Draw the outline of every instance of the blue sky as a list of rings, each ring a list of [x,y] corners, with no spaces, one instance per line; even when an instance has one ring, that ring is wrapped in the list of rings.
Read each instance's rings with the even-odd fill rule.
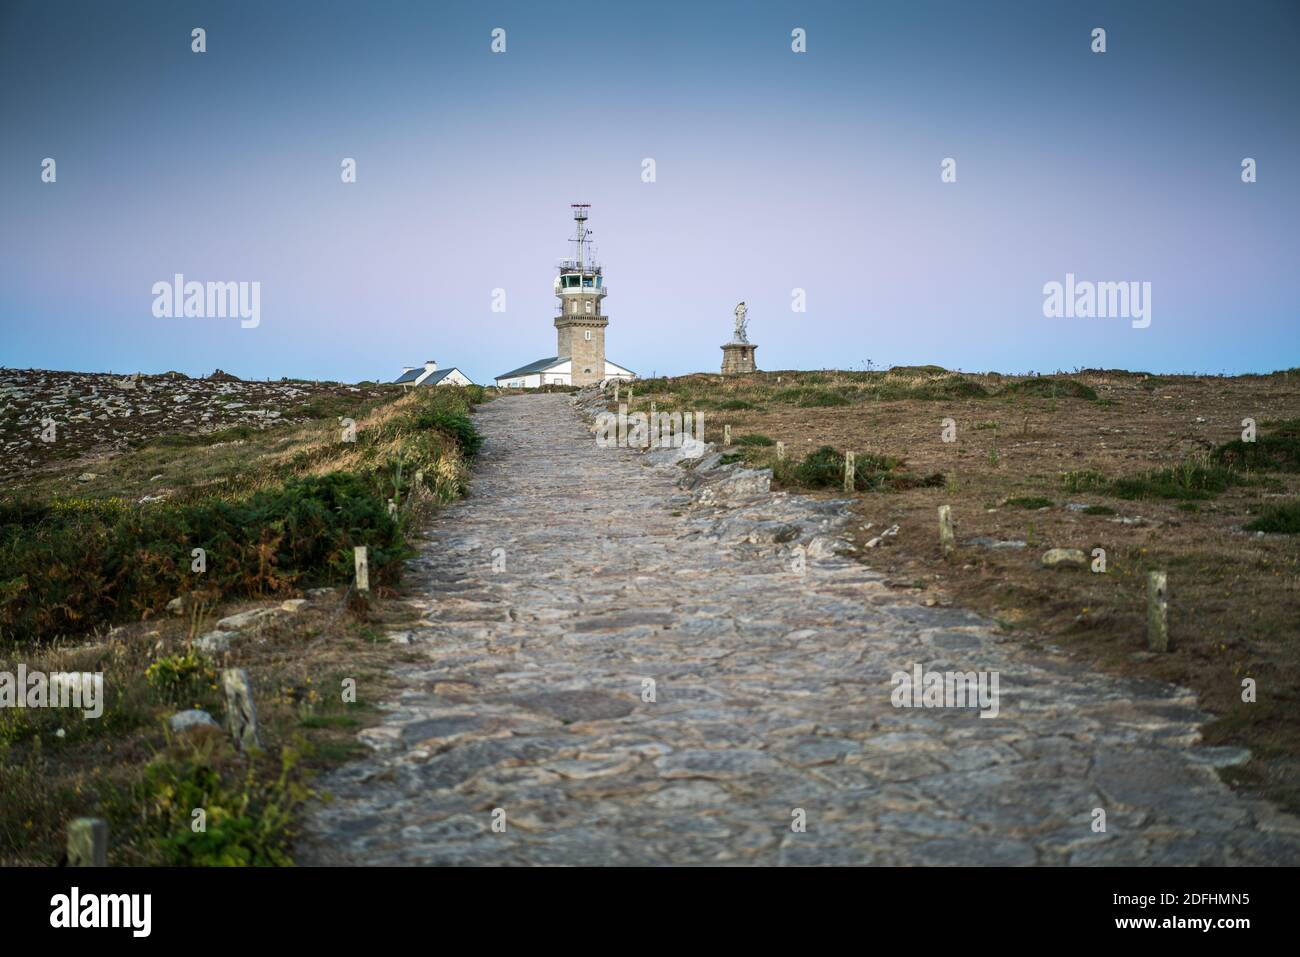
[[[745,299],[761,368],[820,368],[931,362],[951,367],[1016,371],[1102,366],[1164,371],[1246,372],[1298,366],[1300,186],[1289,167],[1300,154],[1300,58],[1294,55],[1300,8],[1295,2],[751,3],[54,3],[0,5],[0,365],[201,374],[218,367],[245,377],[394,378],[401,366],[433,358],[480,381],[554,352],[552,276],[571,232],[569,202],[587,202],[609,289],[608,357],[645,375],[718,369],[735,302]],[[1045,319],[1042,286],[1070,273],[1083,280],[1151,282],[1152,325],[1136,330],[1124,319]],[[261,282],[261,323],[153,316],[151,287],[179,272],[189,280]],[[190,30],[206,28],[208,52],[191,53]],[[1258,161],[1258,183],[1241,183],[1242,158]],[[358,182],[340,182],[342,158],[357,159]],[[792,28],[806,28],[808,53],[791,52]],[[944,157],[957,159],[957,183],[939,181]],[[1090,52],[1090,32],[1107,29],[1107,53]],[[40,182],[43,158],[57,160],[57,183]],[[493,28],[506,29],[506,53],[490,52]],[[806,290],[807,312],[791,311],[792,289]],[[641,181],[645,157],[656,160],[656,182]],[[506,290],[506,312],[491,311],[496,288]]]

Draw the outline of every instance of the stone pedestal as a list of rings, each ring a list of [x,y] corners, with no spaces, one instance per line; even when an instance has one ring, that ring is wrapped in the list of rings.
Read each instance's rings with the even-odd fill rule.
[[[725,375],[736,375],[757,372],[755,353],[757,346],[753,343],[732,341],[721,346],[723,357],[721,372]]]

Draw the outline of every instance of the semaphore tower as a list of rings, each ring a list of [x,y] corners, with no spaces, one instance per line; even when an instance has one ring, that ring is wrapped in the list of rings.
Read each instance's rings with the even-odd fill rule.
[[[576,227],[574,239],[576,258],[563,260],[560,264],[554,287],[559,304],[554,324],[557,331],[557,356],[572,358],[571,383],[576,386],[598,383],[606,378],[605,331],[608,321],[602,310],[602,302],[608,291],[603,284],[602,268],[596,261],[587,226],[589,204],[571,204]]]

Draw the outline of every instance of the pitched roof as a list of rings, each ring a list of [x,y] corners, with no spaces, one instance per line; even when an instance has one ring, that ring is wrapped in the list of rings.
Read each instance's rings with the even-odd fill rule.
[[[398,379],[394,380],[394,384],[398,384],[412,382],[421,375],[426,370],[421,366],[409,370],[401,375]]]
[[[451,368],[438,370],[433,372],[419,384],[422,386],[428,386],[435,385],[452,372],[454,367]]]
[[[530,374],[545,371],[565,361],[569,361],[569,357],[551,357],[541,359],[522,367],[494,377],[498,379]]]

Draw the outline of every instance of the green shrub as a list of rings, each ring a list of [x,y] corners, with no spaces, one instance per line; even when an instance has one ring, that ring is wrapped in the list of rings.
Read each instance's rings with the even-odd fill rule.
[[[426,408],[416,413],[411,424],[417,429],[440,429],[454,439],[466,458],[473,458],[482,446],[482,438],[466,413],[441,408]]]
[[[948,370],[937,365],[930,364],[915,366],[899,366],[891,367],[888,371],[888,375],[913,376],[942,376],[948,374]]]
[[[1021,497],[1009,498],[1006,503],[1009,507],[1010,506],[1034,510],[1052,506],[1054,503],[1050,499],[1039,496],[1031,496],[1027,497]]]
[[[775,463],[774,474],[782,484],[812,488],[842,488],[844,483],[845,461],[844,453],[830,446],[823,446],[808,454],[800,463],[787,459]],[[902,471],[903,460],[890,457],[867,454],[855,456],[854,488],[859,491],[897,490],[919,487],[943,487],[945,477],[939,473],[921,477]]]
[[[1265,507],[1257,517],[1244,526],[1246,530],[1270,533],[1300,534],[1300,502],[1291,502]]]
[[[1300,422],[1292,421],[1278,423],[1277,429],[1267,434],[1258,434],[1254,442],[1245,442],[1240,439],[1219,446],[1213,454],[1214,461],[1224,465],[1263,471],[1276,471],[1295,472],[1300,471]]]
[[[1002,390],[1002,394],[1030,396],[1046,398],[1079,398],[1096,401],[1098,397],[1094,389],[1076,380],[1050,377],[1032,377],[1007,384]]]
[[[146,681],[167,700],[173,702],[184,702],[191,701],[216,680],[216,672],[210,661],[192,650],[188,650],[183,653],[164,657],[156,660],[145,671]]]
[[[1213,498],[1231,486],[1242,483],[1242,477],[1234,470],[1225,466],[1199,462],[1187,462],[1177,466],[1151,471],[1134,476],[1117,479],[1110,485],[1109,494],[1119,498],[1130,500],[1157,498],[1189,501]]]
[[[195,587],[190,567],[192,548],[204,548],[208,557],[202,585],[226,597],[245,598],[288,593],[299,587],[348,581],[352,575],[354,545],[369,546],[372,583],[382,585],[394,582],[402,560],[412,554],[395,520],[387,514],[385,490],[377,477],[337,472],[297,479],[239,501],[207,499],[192,503],[135,506],[109,516],[51,505],[0,506],[0,638],[41,638],[61,633],[83,631],[161,610],[171,598]]]
[[[753,409],[754,405],[748,401],[736,398],[717,401],[713,405],[715,409],[727,411],[736,411]]]
[[[271,781],[261,779],[256,764],[251,762],[241,784],[228,784],[217,765],[220,753],[197,748],[186,757],[160,757],[146,768],[134,804],[145,809],[148,826],[166,866],[292,866],[291,849],[296,811],[312,796],[298,769],[299,755],[293,748],[282,750],[279,776]],[[194,831],[192,813],[195,808],[205,811],[205,829]]]

